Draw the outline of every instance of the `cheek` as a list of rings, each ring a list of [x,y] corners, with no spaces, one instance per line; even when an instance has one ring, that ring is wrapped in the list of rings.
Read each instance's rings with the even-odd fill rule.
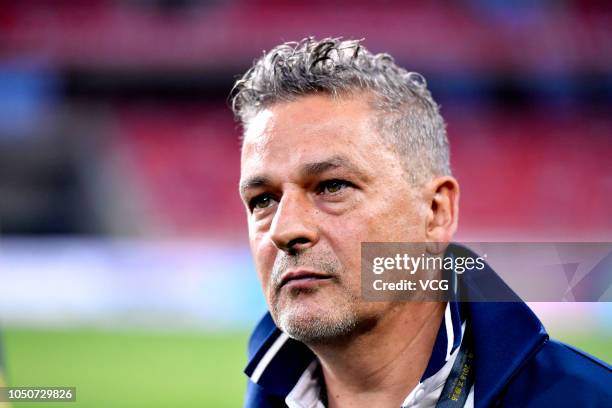
[[[255,262],[256,270],[264,290],[267,289],[270,277],[274,263],[277,251],[276,247],[274,246],[265,233],[250,233],[249,236],[252,255]]]
[[[367,241],[392,242],[398,242],[421,241],[424,239],[424,218],[421,209],[422,203],[408,190],[400,190],[397,194],[381,201],[379,206],[377,206],[371,217],[367,217],[364,221],[364,228],[366,228]]]
[[[341,265],[345,272],[344,279],[345,283],[355,287],[359,285],[361,269],[361,242],[363,239],[362,222],[350,221],[352,222],[344,222],[337,224],[329,223],[327,229],[324,234],[328,237],[329,244],[333,253]]]

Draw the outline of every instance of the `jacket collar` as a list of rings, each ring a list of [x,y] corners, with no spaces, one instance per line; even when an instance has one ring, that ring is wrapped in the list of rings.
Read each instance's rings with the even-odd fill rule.
[[[475,356],[474,364],[475,368],[475,408],[485,407],[492,404],[512,377],[548,340],[548,336],[542,324],[531,310],[503,281],[486,263],[485,270],[462,275],[460,286],[462,292],[460,298],[471,301],[461,303],[467,320],[472,339]],[[448,247],[453,256],[476,256],[472,251],[459,245],[454,244]],[[483,301],[491,298],[491,293],[503,302]]]
[[[249,362],[244,371],[253,383],[257,384],[272,394],[284,397],[289,393],[305,370],[315,358],[314,353],[304,344],[291,338],[276,327],[269,313],[265,314],[256,327],[249,341]]]
[[[473,346],[475,357],[474,363],[475,369],[475,398],[476,408],[489,406],[497,397],[511,378],[548,340],[548,336],[543,326],[526,304],[513,302],[495,303],[478,302],[466,304],[472,332]]]
[[[526,304],[517,299],[512,302],[449,302],[435,341],[433,350],[421,381],[436,373],[444,364],[449,354],[461,344],[461,323],[467,319],[468,330],[472,333],[473,348],[475,355],[475,400],[476,408],[485,407],[492,403],[514,374],[547,341],[548,336],[541,323]],[[265,389],[269,393],[284,397],[292,390],[300,377],[316,357],[308,347],[300,342],[290,338],[276,327],[268,312],[257,325],[249,341],[249,362],[244,371],[252,381]],[[482,300],[482,292],[477,285],[479,276],[466,274],[460,286],[464,292],[460,298],[464,299],[472,297]],[[487,286],[495,279],[500,286],[505,286],[502,280],[487,266],[480,277],[486,276]],[[449,249],[450,253],[464,255],[472,252],[453,244]]]

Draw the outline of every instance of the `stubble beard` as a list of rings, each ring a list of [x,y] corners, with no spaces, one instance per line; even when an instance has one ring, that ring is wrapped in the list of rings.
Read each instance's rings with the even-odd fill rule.
[[[357,306],[360,299],[343,284],[343,280],[346,276],[346,272],[334,255],[328,252],[315,256],[310,250],[296,255],[289,255],[282,253],[275,261],[271,278],[274,294],[271,308],[272,316],[278,327],[292,338],[307,344],[325,344],[347,337],[354,331],[358,324]],[[332,276],[327,285],[335,285],[333,306],[314,310],[301,302],[297,297],[304,296],[314,296],[318,288],[290,292],[286,290],[282,291],[278,289],[282,275],[290,267],[297,267],[303,266],[324,272]]]

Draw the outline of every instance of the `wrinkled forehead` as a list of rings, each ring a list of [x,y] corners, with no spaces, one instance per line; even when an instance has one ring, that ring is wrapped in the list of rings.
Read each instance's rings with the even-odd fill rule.
[[[252,155],[257,154],[261,154],[270,143],[272,137],[278,130],[278,120],[273,111],[269,109],[264,109],[252,117],[244,126],[241,152],[242,160],[248,159]]]
[[[279,162],[287,167],[298,165],[299,163],[316,161],[322,157],[337,154],[347,155],[359,160],[363,156],[372,153],[374,149],[380,149],[380,140],[374,124],[372,111],[367,103],[357,100],[336,100],[326,97],[312,97],[267,108],[254,115],[246,125],[243,140],[241,160],[242,173],[253,171],[257,168]]]

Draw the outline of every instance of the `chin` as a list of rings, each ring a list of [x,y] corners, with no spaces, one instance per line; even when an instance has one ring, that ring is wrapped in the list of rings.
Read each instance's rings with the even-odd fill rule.
[[[277,317],[277,324],[280,329],[296,340],[306,343],[316,343],[327,342],[350,335],[357,326],[357,316],[352,310],[339,310],[333,307],[328,310],[320,307],[312,308],[305,305],[296,305],[284,309]]]

